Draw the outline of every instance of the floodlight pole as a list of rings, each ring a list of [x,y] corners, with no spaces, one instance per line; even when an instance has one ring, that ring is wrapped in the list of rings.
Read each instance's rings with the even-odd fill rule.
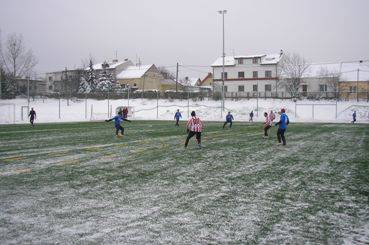
[[[30,83],[30,78],[31,77],[27,76],[27,104],[28,108],[27,109],[29,110],[30,99],[29,97],[30,87],[29,89]]]
[[[225,96],[224,86],[225,72],[225,38],[224,21],[224,16],[227,12],[227,10],[219,10],[218,13],[222,15],[222,98],[221,113],[221,117],[223,117],[223,111],[225,107],[225,100],[224,102]]]
[[[356,89],[356,97],[357,103],[359,100],[358,92],[359,88],[359,71],[361,70],[357,69],[357,74]]]

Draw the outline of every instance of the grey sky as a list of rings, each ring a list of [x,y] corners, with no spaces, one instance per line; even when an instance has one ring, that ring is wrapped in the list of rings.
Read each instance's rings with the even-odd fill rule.
[[[0,27],[3,41],[11,33],[22,33],[27,47],[32,48],[39,61],[37,68],[38,73],[63,69],[66,66],[72,68],[81,65],[81,60],[88,58],[90,54],[98,61],[114,58],[116,50],[119,59],[128,58],[135,62],[138,55],[144,64],[153,63],[159,66],[174,66],[177,61],[181,64],[190,65],[209,66],[221,53],[221,17],[216,11],[220,9],[228,9],[225,17],[226,37],[226,54],[257,54],[267,52],[278,52],[281,48],[288,52],[296,52],[313,62],[327,62],[331,61],[369,59],[369,1],[365,0],[230,0],[137,0],[133,1],[115,0],[0,0]],[[181,75],[202,76],[211,69],[204,67],[181,68]]]

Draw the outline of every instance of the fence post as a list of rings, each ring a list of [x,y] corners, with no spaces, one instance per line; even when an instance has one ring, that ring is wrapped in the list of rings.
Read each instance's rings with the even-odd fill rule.
[[[113,117],[112,116],[112,105],[110,105],[110,111],[108,119],[109,118]]]
[[[313,103],[312,108],[312,117],[314,121],[315,118],[315,106]]]
[[[87,119],[87,92],[85,95],[85,119]]]
[[[297,102],[295,100],[295,121],[297,117]]]
[[[58,114],[60,120],[61,118],[61,107],[60,103],[61,105],[60,92],[59,94],[59,107],[58,105],[59,110],[58,108]]]
[[[189,119],[189,114],[190,116],[189,111],[189,92],[188,90],[188,94],[187,98],[188,96],[187,101],[187,111],[188,117]]]
[[[93,104],[91,104],[90,116],[90,120],[94,119],[93,118]]]
[[[338,107],[337,109],[338,105],[337,101],[336,99],[335,112],[335,117],[336,121],[338,117]]]
[[[16,116],[15,109],[16,111],[16,107],[14,103],[13,105],[13,121],[14,125],[16,120],[15,118]],[[1,88],[0,87],[0,89],[1,89]]]
[[[158,114],[159,104],[158,91],[156,91],[156,96],[157,94],[156,98],[157,96],[157,104],[156,108],[157,106],[157,110],[156,113],[157,111],[156,115],[156,119],[158,119]]]

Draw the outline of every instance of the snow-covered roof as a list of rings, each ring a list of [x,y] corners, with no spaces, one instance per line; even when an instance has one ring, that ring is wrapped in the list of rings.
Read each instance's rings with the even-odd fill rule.
[[[255,58],[259,58],[264,56],[267,54],[257,54],[255,55],[240,55],[234,56],[235,59],[239,59],[242,58],[246,59]]]
[[[236,65],[236,59],[246,59],[257,58],[261,58],[261,65],[273,64],[277,64],[280,60],[282,56],[279,54],[257,54],[255,55],[246,55],[226,56],[225,59],[225,66],[232,66]],[[213,67],[218,66],[222,66],[222,57],[218,57],[215,62],[211,65]]]
[[[233,56],[225,56],[225,58],[224,65],[227,66],[234,66],[236,64],[235,59]],[[223,57],[218,57],[216,60],[211,66],[222,66],[223,64]]]
[[[127,79],[136,78],[140,78],[154,65],[152,64],[150,65],[132,66],[128,66],[127,68],[117,75],[117,79]]]
[[[188,84],[191,86],[196,86],[198,81],[200,80],[201,82],[201,79],[199,78],[195,78],[193,77],[188,79]]]
[[[280,60],[283,57],[279,54],[268,54],[264,56],[263,55],[261,62],[261,64],[267,65],[268,64],[277,64]]]
[[[186,80],[181,81],[181,84],[185,86],[195,86],[199,85],[196,83],[201,82],[201,79],[199,78],[186,78]]]
[[[128,60],[124,61],[115,61],[107,62],[109,66],[108,70],[109,69],[113,69],[120,65],[125,64],[123,63],[131,62]],[[99,70],[103,69],[102,65],[105,63],[96,63],[98,64],[94,64],[93,67],[94,70]],[[87,70],[90,68],[88,67],[85,69]]]
[[[340,81],[356,81],[357,79],[358,69],[359,71],[359,81],[369,81],[369,62],[341,62],[339,63],[331,63],[315,64],[311,64],[302,77],[308,78],[309,77],[321,77],[327,73],[331,75],[340,75]]]

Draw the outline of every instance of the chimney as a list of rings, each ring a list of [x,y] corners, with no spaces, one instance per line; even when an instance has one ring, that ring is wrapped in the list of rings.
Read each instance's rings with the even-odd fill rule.
[[[283,50],[281,48],[280,53],[280,58],[283,54]]]

